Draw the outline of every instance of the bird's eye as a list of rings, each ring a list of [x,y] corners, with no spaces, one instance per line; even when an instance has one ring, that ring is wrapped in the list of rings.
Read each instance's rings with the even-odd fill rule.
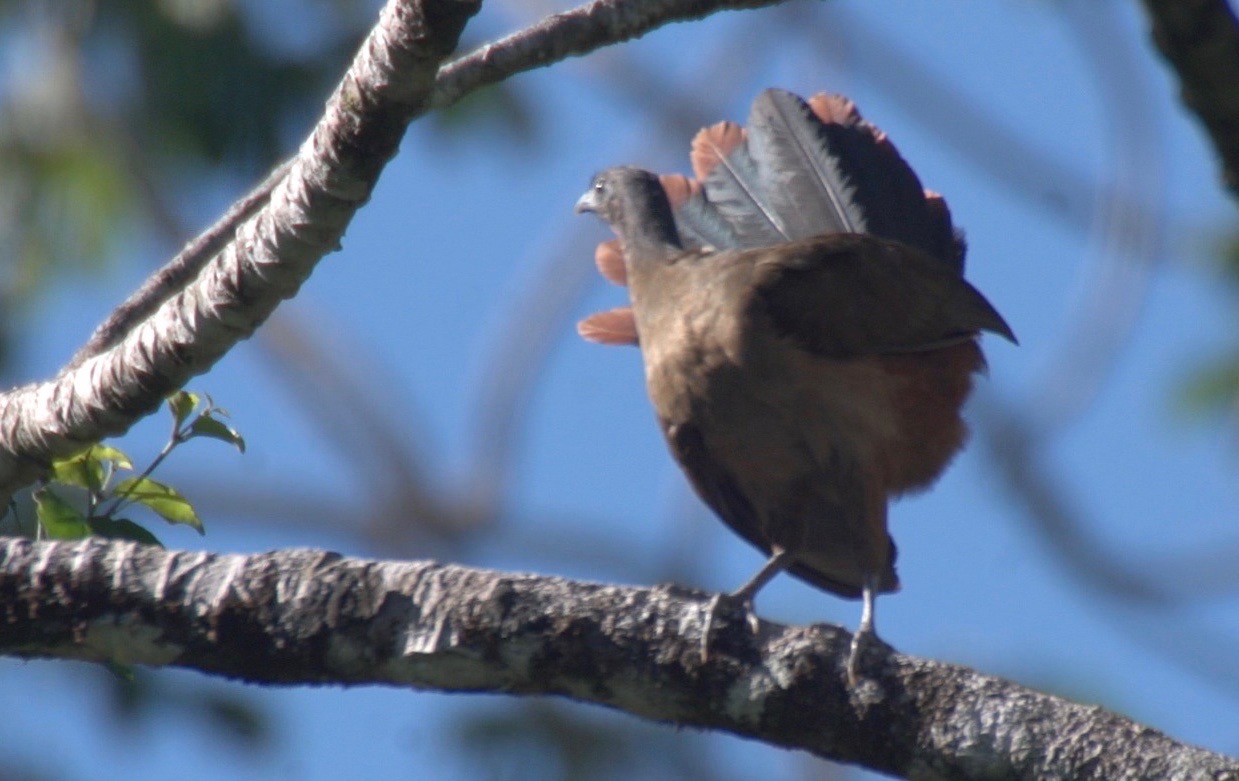
[[[599,180],[594,182],[593,188],[596,193],[602,193],[604,189],[604,185],[603,181]]]

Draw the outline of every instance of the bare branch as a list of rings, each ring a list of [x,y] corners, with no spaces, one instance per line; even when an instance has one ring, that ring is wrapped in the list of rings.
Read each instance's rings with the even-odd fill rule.
[[[719,10],[749,8],[775,4],[784,0],[663,0],[661,5],[629,0],[596,0],[590,4],[550,18],[459,59],[440,70],[435,81],[431,107],[437,109],[452,105],[471,91],[505,79],[513,75],[641,35],[667,23],[701,17]],[[271,193],[288,172],[292,160],[280,164],[259,184],[231,206],[225,214],[193,240],[110,315],[67,365],[69,370],[116,344],[133,326],[150,315],[165,300],[182,289],[199,274],[203,266],[233,239],[239,226],[270,200]]]
[[[639,37],[668,23],[700,18],[721,10],[755,8],[776,4],[782,0],[597,0],[587,5],[550,17],[454,61],[442,69],[436,82],[433,100],[434,108],[450,106],[472,90],[501,81],[513,75],[557,62],[572,56],[579,56],[605,46]]]
[[[170,261],[153,274],[99,325],[86,344],[77,351],[61,372],[73,370],[89,359],[111,348],[125,337],[134,325],[151,316],[163,302],[189,285],[199,274],[207,262],[221,252],[234,238],[237,228],[269,201],[271,193],[287,174],[292,161],[286,161],[275,168],[260,184],[236,202],[210,227],[190,242]]]
[[[1184,744],[1097,707],[1075,704],[963,668],[901,655],[875,646],[865,655],[865,680],[849,690],[843,671],[850,636],[836,626],[790,627],[761,621],[755,635],[739,614],[715,623],[708,663],[700,653],[707,595],[671,587],[644,589],[572,582],[558,578],[509,574],[434,563],[360,560],[320,551],[296,550],[254,555],[194,553],[92,539],[72,543],[7,540],[0,544],[0,653],[22,657],[56,657],[191,668],[214,674],[271,684],[381,684],[431,690],[560,695],[661,721],[725,731],[902,776],[946,778],[1198,778],[1239,772],[1239,762]]]
[[[336,248],[353,213],[364,203],[410,121],[430,108],[452,104],[467,92],[517,73],[640,35],[666,23],[701,17],[717,10],[765,6],[780,0],[601,0],[549,19],[463,58],[436,75],[439,63],[454,47],[465,22],[479,9],[478,0],[391,0],[328,105],[324,117],[282,176],[279,169],[237,204],[110,317],[54,381],[20,388],[0,396],[0,503],[6,503],[13,490],[35,479],[51,460],[104,437],[121,433],[156,407],[165,395],[204,371],[266,319],[282,299],[293,296],[324,254]]]
[[[1239,96],[1239,21],[1227,0],[1142,0],[1152,21],[1152,35],[1158,47],[1179,77],[1183,101],[1188,108],[1197,114],[1210,137],[1221,160],[1223,179],[1232,195],[1239,195]]]

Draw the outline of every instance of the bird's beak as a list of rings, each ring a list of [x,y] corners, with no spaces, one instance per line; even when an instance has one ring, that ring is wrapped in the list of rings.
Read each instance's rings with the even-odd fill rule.
[[[578,199],[575,205],[574,211],[578,214],[589,212],[597,212],[599,205],[597,201],[597,191],[592,187]]]

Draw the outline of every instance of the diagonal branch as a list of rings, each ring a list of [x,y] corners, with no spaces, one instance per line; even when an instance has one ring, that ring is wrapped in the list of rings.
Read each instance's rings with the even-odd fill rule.
[[[391,0],[336,90],[322,118],[266,201],[237,231],[231,241],[183,289],[168,291],[147,318],[141,320],[109,349],[68,368],[52,381],[19,388],[0,398],[0,505],[13,490],[35,478],[48,461],[108,435],[121,433],[191,377],[204,372],[268,317],[280,301],[295,294],[323,256],[336,248],[354,213],[368,198],[384,165],[395,154],[408,122],[427,110],[438,65],[454,48],[467,20],[480,8],[480,0]]]
[[[111,315],[54,381],[26,386],[0,395],[0,506],[16,489],[36,479],[51,461],[107,436],[119,434],[157,407],[162,398],[211,366],[266,319],[282,299],[293,296],[323,256],[337,247],[352,214],[366,201],[386,161],[392,157],[408,123],[431,108],[451,104],[470,91],[518,73],[641,35],[666,23],[702,17],[718,10],[767,6],[779,0],[601,0],[553,17],[467,56],[439,72],[439,63],[455,46],[466,20],[478,10],[480,0],[391,0],[330,101],[325,114],[296,157],[248,194]]]
[[[56,657],[186,668],[266,684],[379,684],[432,690],[558,695],[615,708],[649,719],[725,731],[906,777],[963,778],[1218,778],[1239,772],[1239,762],[1179,742],[1097,707],[1076,704],[959,667],[905,656],[876,645],[866,651],[863,682],[849,690],[843,672],[849,636],[836,626],[793,627],[761,622],[755,635],[741,615],[717,616],[708,663],[700,653],[707,595],[667,586],[650,589],[579,583],[558,578],[508,574],[433,563],[360,560],[320,551],[298,550],[252,555],[215,555],[96,540],[46,543],[9,539],[0,544],[0,654],[25,658]]]
[[[437,109],[447,108],[472,91],[529,70],[639,36],[668,23],[702,17],[719,10],[752,8],[775,4],[784,0],[661,0],[656,4],[643,0],[595,0],[589,4],[549,18],[494,43],[488,44],[440,69],[435,81],[430,107]],[[167,297],[189,284],[207,262],[229,244],[239,226],[269,201],[272,192],[287,174],[291,160],[277,166],[259,185],[237,201],[216,222],[188,244],[174,258],[150,278],[103,322],[65,368],[71,369],[115,344],[137,323],[149,316]]]
[[[286,177],[293,161],[288,160],[278,166],[253,190],[235,202],[216,223],[192,240],[171,260],[153,274],[108,316],[64,367],[62,373],[75,369],[88,360],[110,349],[122,340],[132,327],[153,315],[166,300],[192,283],[208,261],[220,253],[233,239],[238,227],[268,203],[272,192]]]

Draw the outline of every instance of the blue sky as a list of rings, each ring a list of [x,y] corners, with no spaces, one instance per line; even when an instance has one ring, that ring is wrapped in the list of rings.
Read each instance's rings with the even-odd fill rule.
[[[1146,198],[1161,245],[1133,326],[1092,402],[1052,436],[1041,465],[1101,541],[1133,562],[1234,545],[1239,489],[1235,427],[1189,422],[1174,412],[1174,390],[1186,374],[1233,343],[1235,304],[1207,267],[1208,258],[1235,218],[1203,135],[1178,104],[1175,82],[1150,50],[1135,2],[858,2],[802,6],[820,26],[805,36],[753,24],[767,11],[732,13],[664,29],[624,49],[631,62],[683,86],[703,84],[701,124],[744,117],[753,95],[766,86],[843,92],[892,137],[928,187],[944,193],[969,240],[968,277],[1003,313],[1022,341],[1018,348],[989,338],[990,377],[979,393],[1039,414],[1085,376],[1052,371],[1068,346],[1081,344],[1105,327],[1077,328],[1073,312],[1100,283],[1110,251],[1093,217],[1100,192],[1122,181]],[[327,338],[389,402],[389,424],[426,454],[431,474],[463,493],[478,440],[476,405],[491,382],[495,351],[528,323],[512,314],[548,277],[567,287],[589,280],[565,319],[544,306],[533,318],[558,330],[520,427],[500,521],[490,535],[458,556],[465,563],[627,583],[653,583],[672,573],[698,587],[732,590],[753,572],[761,559],[698,506],[666,452],[645,399],[637,351],[582,343],[573,320],[624,296],[593,274],[590,246],[607,234],[602,224],[572,215],[572,206],[594,171],[620,162],[686,170],[688,136],[674,138],[601,70],[601,55],[520,76],[516,84],[539,105],[543,145],[524,149],[494,129],[446,142],[441,132],[415,125],[337,254],[327,257],[293,306],[307,336]],[[1185,644],[1204,630],[1239,639],[1238,601],[1227,593],[1162,612],[1140,612],[1088,591],[1049,550],[975,443],[931,492],[896,504],[891,514],[905,590],[878,603],[878,628],[886,640],[907,653],[951,661],[1107,706],[1192,743],[1239,754],[1239,689],[1188,669],[1157,647]],[[277,749],[256,762],[177,716],[144,733],[118,733],[86,674],[62,664],[0,661],[0,710],[9,713],[7,755],[41,757],[67,777],[196,778],[464,777],[478,770],[445,746],[445,727],[473,708],[504,709],[503,700],[368,689],[246,690],[278,715]],[[265,352],[245,343],[194,385],[230,409],[251,448],[245,456],[205,443],[174,461],[164,477],[211,492],[282,480],[331,506],[358,507],[367,499],[347,454],[328,449],[271,375]],[[30,325],[21,359],[26,378],[47,377],[162,253],[136,245],[134,261],[107,278],[68,282],[49,295],[44,316]],[[160,529],[168,546],[254,551],[287,546],[320,546],[368,556],[442,557],[435,548],[390,550],[362,542],[341,517],[339,528],[207,516],[207,537]],[[758,610],[773,621],[857,623],[860,608],[783,577],[762,592]],[[940,81],[1085,187],[1041,176],[1046,167],[1023,151],[977,149],[990,139],[911,76]],[[790,779],[804,771],[803,757],[728,738],[682,734],[719,752],[719,767]],[[542,6],[488,6],[472,30],[506,30]],[[136,457],[156,451],[165,421],[141,424],[123,445]],[[226,203],[224,195],[203,202],[190,221],[205,225]],[[915,75],[888,65],[903,52],[920,63]],[[172,672],[193,686],[202,676]]]

